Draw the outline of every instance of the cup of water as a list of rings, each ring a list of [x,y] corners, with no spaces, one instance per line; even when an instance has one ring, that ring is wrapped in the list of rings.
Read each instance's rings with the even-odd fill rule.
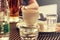
[[[48,32],[55,32],[56,30],[57,19],[58,15],[56,14],[48,14],[46,15],[47,21],[47,28]]]

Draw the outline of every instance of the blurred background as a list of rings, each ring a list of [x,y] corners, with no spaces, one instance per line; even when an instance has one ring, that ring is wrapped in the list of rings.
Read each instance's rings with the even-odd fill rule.
[[[56,22],[60,22],[60,0],[36,0],[38,3],[40,7],[39,8],[39,12],[45,14],[43,15],[50,13],[48,14],[55,13],[53,14],[58,14],[58,21]]]

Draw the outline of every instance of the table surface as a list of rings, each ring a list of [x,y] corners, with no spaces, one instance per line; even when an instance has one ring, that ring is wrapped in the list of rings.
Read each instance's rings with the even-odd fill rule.
[[[16,24],[17,23],[10,23],[10,40],[20,40],[19,30],[17,29]]]
[[[38,40],[44,40],[42,39],[47,40],[51,40],[49,39],[55,40],[60,40],[60,32],[39,32]],[[16,26],[16,23],[10,23],[10,30],[11,28],[10,32],[10,36],[9,40],[21,40],[19,33],[19,31]],[[57,39],[57,38],[58,38],[59,39]]]
[[[39,27],[39,31],[42,32],[54,32],[54,31],[51,30],[55,30],[55,32],[56,32],[60,32],[60,23],[57,23],[55,29],[54,26],[52,25],[54,27],[50,27],[53,28],[49,30],[46,24],[46,22],[40,22],[38,23]]]

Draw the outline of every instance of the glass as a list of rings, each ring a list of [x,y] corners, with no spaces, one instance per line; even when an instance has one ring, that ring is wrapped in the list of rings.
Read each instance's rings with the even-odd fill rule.
[[[30,27],[26,26],[27,25],[22,23],[22,25],[20,25],[20,34],[21,40],[37,40],[38,34],[38,26],[37,25],[29,26]]]
[[[32,9],[24,9],[26,8],[22,9],[22,13],[24,22],[22,24],[21,22],[20,29],[20,34],[21,40],[37,40],[38,34],[38,27],[37,22],[39,14],[38,10]]]
[[[19,0],[8,0],[10,12],[10,22],[17,22],[19,18]]]
[[[9,12],[10,14],[8,2],[7,0],[0,0],[0,36],[3,38],[0,38],[2,40],[6,38],[6,40],[9,39],[10,30],[9,19]]]
[[[55,32],[56,30],[57,18],[58,17],[57,14],[47,14],[47,28],[48,32]]]

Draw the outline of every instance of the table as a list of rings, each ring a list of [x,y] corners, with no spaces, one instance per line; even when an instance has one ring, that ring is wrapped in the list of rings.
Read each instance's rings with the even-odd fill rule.
[[[20,40],[19,30],[17,29],[16,24],[17,23],[10,23],[10,38],[8,39],[13,40]]]
[[[39,32],[38,39],[39,40],[60,40],[60,32]],[[17,23],[10,23],[10,30],[11,28],[10,32],[10,36],[9,40],[21,40],[19,33],[19,29],[17,29],[16,24]]]

